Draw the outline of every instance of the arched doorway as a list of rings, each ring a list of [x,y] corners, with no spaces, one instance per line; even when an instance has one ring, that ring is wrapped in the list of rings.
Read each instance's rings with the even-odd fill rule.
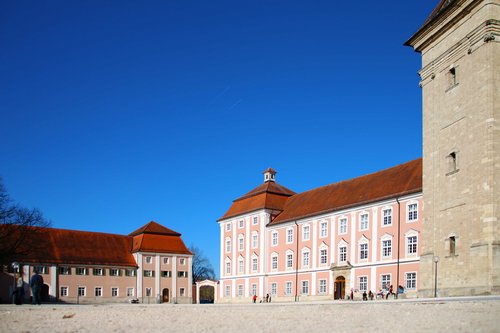
[[[345,278],[342,276],[338,276],[335,281],[334,292],[334,299],[344,299],[345,295]]]
[[[169,303],[170,299],[169,301],[169,290],[168,288],[164,288],[162,292],[162,302],[165,303]]]
[[[204,285],[206,286],[201,286],[199,289],[199,303],[204,304],[214,303],[215,290],[214,286]]]

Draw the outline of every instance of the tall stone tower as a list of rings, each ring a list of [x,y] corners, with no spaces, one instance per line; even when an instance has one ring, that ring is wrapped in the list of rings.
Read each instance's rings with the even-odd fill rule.
[[[421,83],[423,99],[423,214],[422,249],[420,275],[418,279],[420,297],[433,296],[436,291],[438,296],[500,294],[500,20],[500,0],[442,0],[421,27],[406,43],[422,55]]]

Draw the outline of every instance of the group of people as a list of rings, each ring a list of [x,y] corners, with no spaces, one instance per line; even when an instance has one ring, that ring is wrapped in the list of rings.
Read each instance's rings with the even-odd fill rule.
[[[390,295],[394,296],[396,295],[393,291],[393,287],[391,284],[386,295],[382,289],[378,290],[380,291],[376,294],[378,298],[384,299],[388,299]],[[372,300],[374,299],[374,295],[371,290],[370,290],[367,295],[366,291],[363,292],[363,301],[367,301],[368,299]],[[399,294],[404,293],[404,287],[400,285],[399,287],[398,285],[398,292]]]
[[[29,285],[30,285],[32,293],[32,305],[41,305],[41,297],[44,281],[42,276],[37,273],[39,272],[35,270],[33,276],[31,277]],[[24,286],[24,282],[21,274],[17,273],[15,275],[15,287],[13,291],[14,301],[16,305],[22,305],[24,297],[25,291]]]
[[[270,303],[271,301],[271,297],[268,293],[265,298],[260,300],[260,303],[266,302],[264,303]],[[257,295],[254,294],[252,298],[253,303],[256,303],[257,301]]]

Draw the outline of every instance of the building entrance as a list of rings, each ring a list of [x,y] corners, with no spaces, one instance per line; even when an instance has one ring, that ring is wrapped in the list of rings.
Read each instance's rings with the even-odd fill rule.
[[[334,299],[344,299],[345,295],[345,278],[342,276],[338,276],[335,281],[334,290]]]
[[[169,290],[168,288],[164,288],[162,292],[162,302],[165,303],[169,303]]]

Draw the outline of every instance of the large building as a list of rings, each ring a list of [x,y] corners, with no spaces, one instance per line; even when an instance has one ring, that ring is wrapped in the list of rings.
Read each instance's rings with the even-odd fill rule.
[[[47,228],[40,229],[30,240],[33,244],[37,244],[36,250],[19,258],[19,270],[25,282],[25,301],[29,301],[30,291],[28,283],[35,269],[40,273],[44,280],[43,299],[48,301],[76,303],[123,302],[134,300],[144,303],[192,303],[192,255],[183,242],[180,234],[152,221],[127,236],[114,234]],[[1,271],[0,276],[1,289],[0,300],[11,302],[10,293],[12,289],[12,274]]]
[[[404,286],[406,296],[416,296],[422,221],[421,217],[422,161],[418,159],[380,172],[314,189],[303,193],[296,193],[276,182],[276,171],[270,168],[264,172],[264,183],[234,201],[228,211],[219,219],[220,231],[220,269],[219,302],[248,302],[248,298],[256,295],[260,298],[269,295],[276,301],[283,301],[344,298],[350,295],[352,289],[354,298],[360,298],[363,291],[377,293],[381,288],[386,294],[392,284],[395,292],[398,285]]]

